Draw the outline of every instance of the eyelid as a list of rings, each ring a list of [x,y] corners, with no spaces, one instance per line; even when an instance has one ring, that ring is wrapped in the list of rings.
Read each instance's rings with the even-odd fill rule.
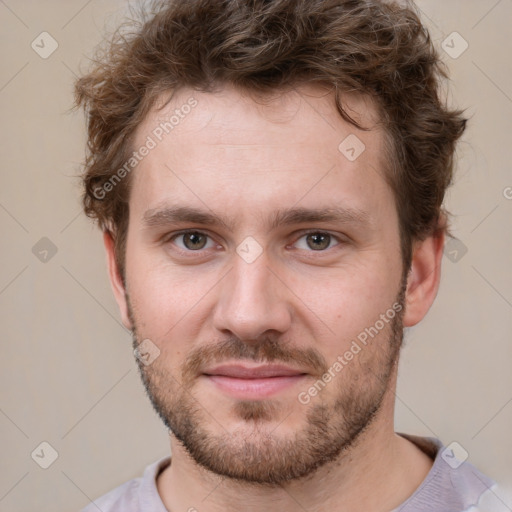
[[[348,243],[347,237],[343,237],[339,234],[335,234],[327,230],[317,229],[311,229],[305,230],[298,232],[294,237],[294,241],[292,245],[296,244],[298,240],[310,234],[315,234],[328,235],[338,243],[332,247],[328,249],[316,251],[312,250],[306,252],[319,253],[326,252],[331,249],[340,245]]]
[[[188,234],[195,233],[205,236],[210,239],[214,243],[216,243],[213,236],[207,231],[200,229],[192,229],[190,228],[175,232],[162,237],[162,242],[165,244],[173,242],[177,238],[184,235]],[[184,249],[174,244],[180,252],[185,253],[196,253],[198,254],[205,251],[207,249],[190,250]]]
[[[330,249],[349,242],[344,237],[331,233],[329,230],[313,229],[303,230],[295,233],[293,243],[286,246],[293,245],[302,238],[310,234],[317,234],[328,235],[338,243],[336,245],[328,249],[316,251],[312,250],[306,252],[319,253],[326,252]],[[213,235],[208,232],[208,230],[188,228],[165,236],[162,239],[163,243],[173,242],[177,237],[192,233],[197,233],[205,236],[218,245],[219,245],[215,240]],[[205,251],[207,249],[199,249],[195,251],[191,250],[187,250],[177,247],[178,251],[189,253],[200,253]]]

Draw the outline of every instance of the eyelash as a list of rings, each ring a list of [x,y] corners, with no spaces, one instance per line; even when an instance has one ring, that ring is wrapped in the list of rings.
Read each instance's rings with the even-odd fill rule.
[[[313,234],[322,235],[327,235],[333,240],[337,242],[335,245],[322,250],[315,251],[313,250],[307,250],[307,252],[314,253],[325,253],[331,249],[340,245],[347,243],[339,237],[330,233],[325,231],[313,230],[302,232],[300,236],[295,240],[294,245],[299,240],[303,238]],[[208,237],[210,240],[214,240],[209,234],[203,231],[192,229],[188,229],[190,230],[185,230],[175,233],[171,236],[164,239],[164,243],[170,243],[179,237],[189,234],[197,234]],[[188,249],[183,249],[178,246],[178,250],[182,253],[192,254],[195,253],[199,254],[206,249],[199,249],[195,251]]]

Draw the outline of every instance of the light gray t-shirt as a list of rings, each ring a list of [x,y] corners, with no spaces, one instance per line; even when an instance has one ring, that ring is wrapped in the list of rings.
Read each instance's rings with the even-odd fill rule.
[[[425,479],[412,496],[391,512],[460,512],[469,511],[496,512],[498,508],[487,509],[475,508],[480,499],[495,483],[488,477],[484,475],[468,462],[458,460],[451,447],[444,447],[438,439],[399,434],[415,444],[434,460],[434,464]],[[170,463],[170,457],[166,457],[146,467],[143,476],[126,482],[88,505],[82,512],[151,512],[168,512],[159,496],[156,484],[156,478]]]

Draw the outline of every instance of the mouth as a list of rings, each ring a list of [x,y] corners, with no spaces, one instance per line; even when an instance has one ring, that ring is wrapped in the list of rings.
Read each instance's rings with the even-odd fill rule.
[[[270,364],[255,366],[244,365],[239,364],[225,364],[206,370],[203,374],[211,384],[221,391],[236,398],[259,400],[267,398],[291,388],[295,386],[306,378],[308,374],[304,371],[287,366]]]

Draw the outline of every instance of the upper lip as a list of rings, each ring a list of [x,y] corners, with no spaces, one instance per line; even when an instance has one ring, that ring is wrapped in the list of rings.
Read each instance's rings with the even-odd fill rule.
[[[277,364],[268,364],[252,367],[240,364],[224,364],[210,368],[203,372],[206,375],[214,375],[225,376],[234,378],[249,379],[266,378],[271,377],[301,375],[306,373],[302,371],[288,366]]]

